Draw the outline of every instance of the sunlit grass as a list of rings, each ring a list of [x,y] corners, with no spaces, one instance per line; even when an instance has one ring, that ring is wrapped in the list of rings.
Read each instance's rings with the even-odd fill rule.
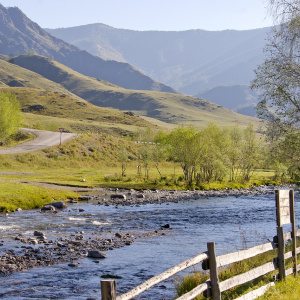
[[[41,187],[32,186],[32,185],[18,183],[0,182],[0,212],[10,212],[14,211],[18,208],[24,209],[28,209],[39,208],[48,203],[56,201],[63,200],[70,198],[76,199],[80,196],[74,192],[56,189],[52,189]]]
[[[290,276],[283,282],[277,282],[275,286],[270,288],[265,295],[262,296],[257,299],[261,300],[299,300],[300,296],[300,278],[295,278],[294,276]]]

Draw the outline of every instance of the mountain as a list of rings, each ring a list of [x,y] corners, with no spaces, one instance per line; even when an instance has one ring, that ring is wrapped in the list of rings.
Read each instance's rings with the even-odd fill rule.
[[[53,59],[87,76],[90,76],[111,82],[125,88],[141,90],[151,90],[177,93],[175,90],[166,85],[152,79],[144,74],[136,68],[127,63],[108,60],[108,61],[93,55],[53,36],[44,30],[37,24],[33,22],[19,9],[15,7],[6,8],[0,4],[0,54],[12,56],[33,52]]]
[[[29,70],[10,63],[9,61],[10,57],[4,57],[3,54],[0,58],[0,85],[4,87],[20,87],[38,89],[64,94],[78,100],[83,101],[84,100],[72,93],[61,85],[49,80],[42,76],[36,73]]]
[[[167,84],[185,94],[195,95],[202,91],[221,85],[248,85],[254,77],[254,69],[264,60],[263,48],[270,28],[240,31],[233,30],[217,31],[193,30],[173,32],[161,31],[138,31],[114,28],[103,24],[93,24],[68,28],[46,29],[50,33],[104,59],[112,59],[122,62],[127,62],[137,67],[149,76]]]
[[[198,94],[197,97],[202,98],[217,104],[234,111],[238,113],[250,116],[256,116],[256,112],[255,108],[258,101],[258,95],[255,91],[251,90],[249,86],[245,85],[236,85],[232,86],[219,86]]]
[[[131,113],[123,112],[119,110],[99,107],[91,104],[71,92],[58,83],[49,80],[37,73],[31,71],[9,62],[9,58],[2,55],[0,57],[0,92],[8,92],[15,95],[19,101],[24,115],[23,126],[34,127],[39,129],[56,130],[63,125],[66,130],[74,132],[100,131],[109,133],[126,134],[134,132],[139,128],[146,127],[154,128],[153,124]]]
[[[193,97],[178,94],[152,91],[142,91],[125,89],[105,81],[83,75],[61,64],[46,57],[30,54],[10,58],[8,63],[20,68],[22,70],[27,69],[66,89],[71,93],[95,105],[102,107],[116,108],[122,110],[131,111],[135,114],[140,116],[153,118],[170,124],[179,125],[193,125],[197,127],[202,127],[211,122],[215,122],[222,126],[226,126],[236,124],[240,124],[243,128],[250,123],[259,124],[259,119],[243,116],[208,101]],[[21,78],[17,79],[22,82]]]

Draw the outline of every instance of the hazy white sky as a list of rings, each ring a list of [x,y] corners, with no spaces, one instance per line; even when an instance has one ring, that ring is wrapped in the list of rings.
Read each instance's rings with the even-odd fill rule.
[[[0,0],[1,4],[6,7],[11,6],[17,6],[31,19],[42,27],[47,28],[69,27],[95,23],[103,23],[117,28],[121,28],[139,30],[173,30],[175,31],[193,29],[218,30],[233,29],[241,30],[259,28],[272,25],[272,20],[268,16],[266,6],[266,0]]]

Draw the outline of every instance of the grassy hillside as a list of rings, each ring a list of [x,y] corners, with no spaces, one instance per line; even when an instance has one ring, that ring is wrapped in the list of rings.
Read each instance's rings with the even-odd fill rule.
[[[17,65],[37,73],[46,78],[59,84],[69,91],[93,104],[103,107],[110,107],[122,110],[130,110],[141,116],[151,117],[167,123],[178,124],[193,125],[196,127],[202,127],[211,122],[215,122],[222,126],[238,124],[244,127],[251,123],[259,127],[259,121],[254,118],[242,116],[222,107],[201,99],[178,94],[147,91],[128,90],[104,81],[85,76],[63,65],[48,58],[36,55],[23,55],[12,58],[10,62]]]
[[[60,93],[68,95],[76,99],[80,100],[81,98],[72,93],[62,86],[36,73],[29,70],[10,63],[2,59],[4,57],[0,57],[0,78],[0,82],[1,86],[17,87],[21,87],[36,88]]]
[[[130,114],[114,109],[103,108],[95,106],[83,100],[74,99],[68,95],[55,92],[29,88],[19,87],[5,87],[0,89],[5,92],[9,92],[15,95],[20,102],[22,110],[24,113],[24,126],[27,127],[57,131],[59,127],[65,128],[65,130],[73,132],[95,132],[99,131],[103,132],[117,132],[123,134],[133,132],[142,127],[150,127],[155,128],[156,126],[135,115]]]

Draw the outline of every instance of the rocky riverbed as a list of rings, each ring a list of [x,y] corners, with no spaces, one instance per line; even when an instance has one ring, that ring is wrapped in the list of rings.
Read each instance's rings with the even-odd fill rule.
[[[213,197],[218,197],[222,198],[232,196],[262,195],[274,193],[274,187],[260,186],[256,186],[248,189],[233,189],[211,190],[206,191],[200,190],[133,190],[113,188],[104,190],[102,193],[96,192],[91,193],[87,192],[85,196],[81,197],[81,200],[90,201],[95,204],[100,205],[106,205],[125,206],[132,205],[155,204],[171,202],[176,202],[194,199],[199,199]]]
[[[108,232],[101,232],[97,231],[91,232],[78,231],[70,233],[57,233],[48,237],[49,231],[45,232],[39,228],[30,232],[22,233],[16,233],[9,238],[14,241],[14,248],[6,247],[7,240],[0,240],[0,275],[4,276],[16,272],[39,266],[48,266],[64,262],[68,263],[68,267],[77,267],[80,263],[80,258],[90,257],[95,263],[99,263],[99,259],[106,257],[102,252],[130,245],[137,239],[158,235],[165,235],[170,226],[169,224],[160,224],[160,227],[154,229],[150,232],[138,232],[111,230]],[[196,190],[192,191],[164,190],[136,190],[114,189],[104,189],[100,191],[89,192],[81,197],[81,201],[86,201],[95,206],[101,205],[118,207],[125,206],[137,206],[148,204],[176,203],[187,200],[195,200],[212,197],[223,198],[229,196],[237,196],[270,194],[274,193],[274,188],[264,187],[254,187],[250,189],[241,189],[233,190],[229,189],[221,190],[200,191]],[[66,204],[59,202],[53,203],[42,208],[40,213],[47,214],[59,214],[63,209],[68,210],[73,210],[72,205],[73,200]],[[84,209],[80,208],[77,213],[84,213]],[[1,248],[6,250],[1,251]]]
[[[158,235],[164,235],[169,226],[165,225],[159,229],[152,232],[144,233],[131,233],[111,232],[104,234],[97,232],[92,232],[92,238],[90,234],[86,236],[82,230],[68,236],[60,237],[55,240],[48,240],[46,235],[41,231],[35,231],[30,234],[19,234],[11,237],[19,244],[14,249],[6,250],[4,254],[0,255],[0,275],[8,275],[14,272],[23,271],[27,269],[39,266],[47,266],[68,261],[70,267],[77,267],[80,263],[80,258],[88,257],[92,259],[95,263],[99,263],[99,259],[105,258],[106,254],[102,252],[130,245],[137,239]],[[4,247],[4,241],[1,241],[0,247]]]

